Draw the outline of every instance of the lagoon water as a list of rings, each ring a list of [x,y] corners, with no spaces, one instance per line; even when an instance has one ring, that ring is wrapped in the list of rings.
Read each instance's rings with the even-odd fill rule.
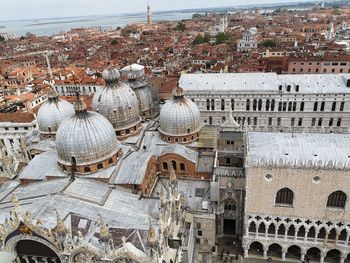
[[[109,27],[115,28],[119,26],[123,27],[128,24],[137,23],[146,21],[146,13],[140,13],[138,14],[127,14],[115,15],[95,16],[73,17],[28,20],[8,21],[0,21],[0,32],[5,32],[15,34],[16,36],[20,36],[24,35],[28,32],[40,36],[49,36],[61,32],[68,31],[73,28],[87,28],[92,27],[111,28]],[[161,21],[174,21],[191,18],[194,13],[174,12],[168,12],[154,13],[152,17],[154,22]]]

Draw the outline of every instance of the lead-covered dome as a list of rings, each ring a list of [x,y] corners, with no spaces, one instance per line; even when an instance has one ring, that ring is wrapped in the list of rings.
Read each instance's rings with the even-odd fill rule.
[[[140,122],[140,115],[138,101],[136,95],[129,85],[124,82],[120,81],[120,74],[117,69],[110,67],[103,71],[102,75],[106,83],[105,87],[104,87],[94,95],[92,105],[93,110],[101,114],[109,120],[113,127],[117,136],[120,138],[124,138],[131,135],[139,132],[141,128]]]
[[[173,99],[166,102],[161,109],[160,114],[160,126],[159,131],[163,139],[169,142],[177,142],[184,143],[192,141],[198,139],[199,132],[203,125],[200,117],[200,113],[196,104],[190,100],[184,97],[183,90],[182,88],[176,88],[173,92]]]
[[[48,94],[48,99],[40,108],[37,115],[38,128],[40,133],[43,138],[54,138],[58,129],[58,128],[62,121],[74,115],[74,109],[72,104],[64,100],[58,98],[58,94],[52,89]]]
[[[137,64],[132,64],[121,69],[121,73],[123,78],[128,80],[129,83],[136,95],[138,100],[140,113],[143,120],[147,120],[147,119],[156,117],[159,113],[159,94],[153,86],[148,83],[145,77],[145,70],[144,66]]]
[[[86,111],[86,105],[82,100],[78,100],[74,105],[75,111],[75,115],[61,123],[56,135],[56,144],[59,166],[64,170],[68,172],[72,170],[72,166],[76,165],[76,173],[90,173],[107,167],[114,164],[120,156],[120,146],[115,134],[113,127],[107,119],[101,115],[95,112]]]

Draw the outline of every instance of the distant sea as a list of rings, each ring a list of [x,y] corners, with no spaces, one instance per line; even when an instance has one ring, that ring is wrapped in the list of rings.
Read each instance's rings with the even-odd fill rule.
[[[137,14],[126,14],[116,15],[94,16],[72,17],[29,20],[7,21],[0,21],[0,32],[4,32],[21,36],[29,32],[38,36],[48,36],[62,32],[68,31],[73,28],[82,28],[101,27],[101,29],[113,28],[126,26],[128,24],[146,22],[146,14],[142,13]],[[184,19],[188,19],[192,17],[193,13],[183,12],[178,12],[168,12],[154,13],[152,16],[154,22],[165,21],[176,21]]]

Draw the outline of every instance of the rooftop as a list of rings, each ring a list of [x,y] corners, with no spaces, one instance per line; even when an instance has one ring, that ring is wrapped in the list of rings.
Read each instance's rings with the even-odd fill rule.
[[[250,132],[248,135],[247,148],[247,166],[272,166],[283,167],[306,168],[342,169],[350,170],[350,149],[348,146],[350,143],[350,134],[327,134],[305,133],[284,133],[262,132]]]
[[[209,91],[218,92],[271,92],[295,93],[294,85],[299,85],[299,90],[297,93],[307,94],[318,93],[350,93],[350,88],[347,87],[347,82],[350,78],[350,74],[300,74],[278,75],[275,73],[221,73],[217,74],[183,74],[180,79],[179,84],[187,93]],[[286,87],[287,85],[291,85],[291,91],[287,92]],[[279,92],[279,86],[283,84],[283,90]]]

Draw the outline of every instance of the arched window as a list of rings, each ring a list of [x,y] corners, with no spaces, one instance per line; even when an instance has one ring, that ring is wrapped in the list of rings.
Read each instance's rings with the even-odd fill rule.
[[[174,161],[171,161],[173,169],[176,171],[177,166],[176,161],[172,160]]]
[[[164,170],[168,170],[168,164],[165,162],[163,162],[163,168]]]
[[[224,204],[224,210],[229,210],[234,211],[236,210],[236,206],[234,200],[230,199],[228,200],[226,200]]]
[[[283,188],[278,191],[276,195],[275,204],[292,205],[293,205],[294,193],[288,188]]]
[[[180,169],[181,171],[185,171],[185,164],[184,163],[180,163]]]
[[[103,169],[103,164],[101,163],[100,162],[97,166],[97,168],[98,170]]]
[[[85,167],[84,170],[85,173],[87,173],[91,172],[91,169],[89,167]]]
[[[112,164],[113,163],[113,159],[111,157],[108,161],[109,164]]]
[[[246,104],[246,110],[249,111],[250,109],[250,101],[251,100],[247,99]]]
[[[347,197],[345,193],[341,191],[336,191],[329,195],[327,202],[327,207],[345,208],[346,203],[347,199]]]

